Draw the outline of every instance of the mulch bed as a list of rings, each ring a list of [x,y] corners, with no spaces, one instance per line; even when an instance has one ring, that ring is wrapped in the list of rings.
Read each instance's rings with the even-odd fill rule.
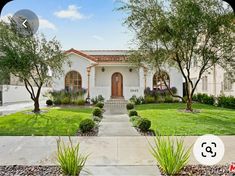
[[[178,176],[235,176],[235,174],[229,173],[229,165],[219,165],[213,166],[195,165],[187,165],[183,170]],[[167,175],[161,174],[165,176]]]

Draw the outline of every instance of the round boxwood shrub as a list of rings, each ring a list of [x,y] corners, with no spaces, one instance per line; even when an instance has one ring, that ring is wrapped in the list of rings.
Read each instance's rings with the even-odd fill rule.
[[[80,131],[83,133],[90,132],[95,126],[95,122],[91,119],[85,119],[81,121],[79,127]]]
[[[93,120],[96,122],[100,122],[101,120],[101,118],[97,116],[93,116]]]
[[[94,106],[97,107],[98,107],[102,109],[104,107],[104,103],[103,102],[99,102]]]
[[[142,118],[138,120],[138,122],[137,126],[140,130],[141,131],[145,132],[148,131],[151,126],[151,121],[146,118]]]
[[[127,110],[135,109],[134,108],[134,104],[132,103],[128,103],[126,106]]]
[[[95,107],[92,112],[93,116],[102,117],[102,111],[99,107]]]
[[[46,103],[48,106],[52,106],[53,105],[53,101],[51,100],[47,100]]]
[[[136,110],[133,109],[129,111],[129,117],[136,116],[138,116],[138,114]]]
[[[130,120],[132,123],[133,127],[137,127],[138,121],[142,118],[139,116],[132,116],[131,118],[130,116]]]

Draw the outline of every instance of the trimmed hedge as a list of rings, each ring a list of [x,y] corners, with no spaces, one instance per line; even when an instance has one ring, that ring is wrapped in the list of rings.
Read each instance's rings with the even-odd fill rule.
[[[127,110],[135,109],[134,108],[134,104],[132,103],[128,103],[126,106]]]
[[[235,97],[231,96],[225,97],[227,96],[221,96],[219,97],[218,98],[218,106],[221,107],[235,109]]]
[[[141,131],[145,132],[148,131],[151,126],[151,121],[146,118],[140,118],[138,121],[137,126],[140,130]]]
[[[104,107],[104,103],[103,102],[99,102],[94,106],[97,107],[98,107],[102,109]]]
[[[104,97],[101,95],[99,95],[91,99],[92,104],[96,105],[98,102],[104,102]]]
[[[95,126],[95,122],[91,119],[85,119],[81,121],[79,125],[79,128],[82,133],[90,132]]]
[[[130,117],[130,122],[132,122],[133,126],[133,127],[137,127],[138,121],[142,118],[139,116],[134,116]]]
[[[193,96],[193,101],[196,101],[204,104],[213,105],[215,104],[215,97],[211,95],[203,94],[199,93]]]
[[[129,111],[129,117],[136,116],[138,116],[138,114],[136,110],[133,109]]]
[[[97,107],[95,107],[92,112],[93,116],[102,117],[102,112],[101,108]]]

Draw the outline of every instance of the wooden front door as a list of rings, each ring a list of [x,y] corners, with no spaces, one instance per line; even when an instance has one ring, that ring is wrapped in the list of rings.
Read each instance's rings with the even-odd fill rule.
[[[112,76],[112,97],[114,98],[123,97],[123,78],[121,74],[119,73],[114,73]]]

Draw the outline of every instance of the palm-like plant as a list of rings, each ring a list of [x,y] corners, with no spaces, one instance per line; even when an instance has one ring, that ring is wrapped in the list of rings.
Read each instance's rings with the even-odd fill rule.
[[[188,162],[190,156],[191,148],[191,147],[187,149],[184,147],[184,143],[183,139],[177,139],[179,138],[174,139],[170,139],[170,137],[157,136],[154,140],[155,144],[154,146],[150,144],[151,150],[151,154],[153,155],[162,171],[163,172],[168,175],[175,175],[179,174],[181,170],[185,167]]]
[[[88,157],[88,155],[84,156],[80,154],[79,155],[80,144],[78,143],[75,145],[74,146],[70,137],[69,138],[69,145],[65,145],[64,141],[63,141],[59,138],[57,141],[57,160],[62,171],[64,175],[75,176],[79,176],[79,175],[83,168],[85,164]]]

